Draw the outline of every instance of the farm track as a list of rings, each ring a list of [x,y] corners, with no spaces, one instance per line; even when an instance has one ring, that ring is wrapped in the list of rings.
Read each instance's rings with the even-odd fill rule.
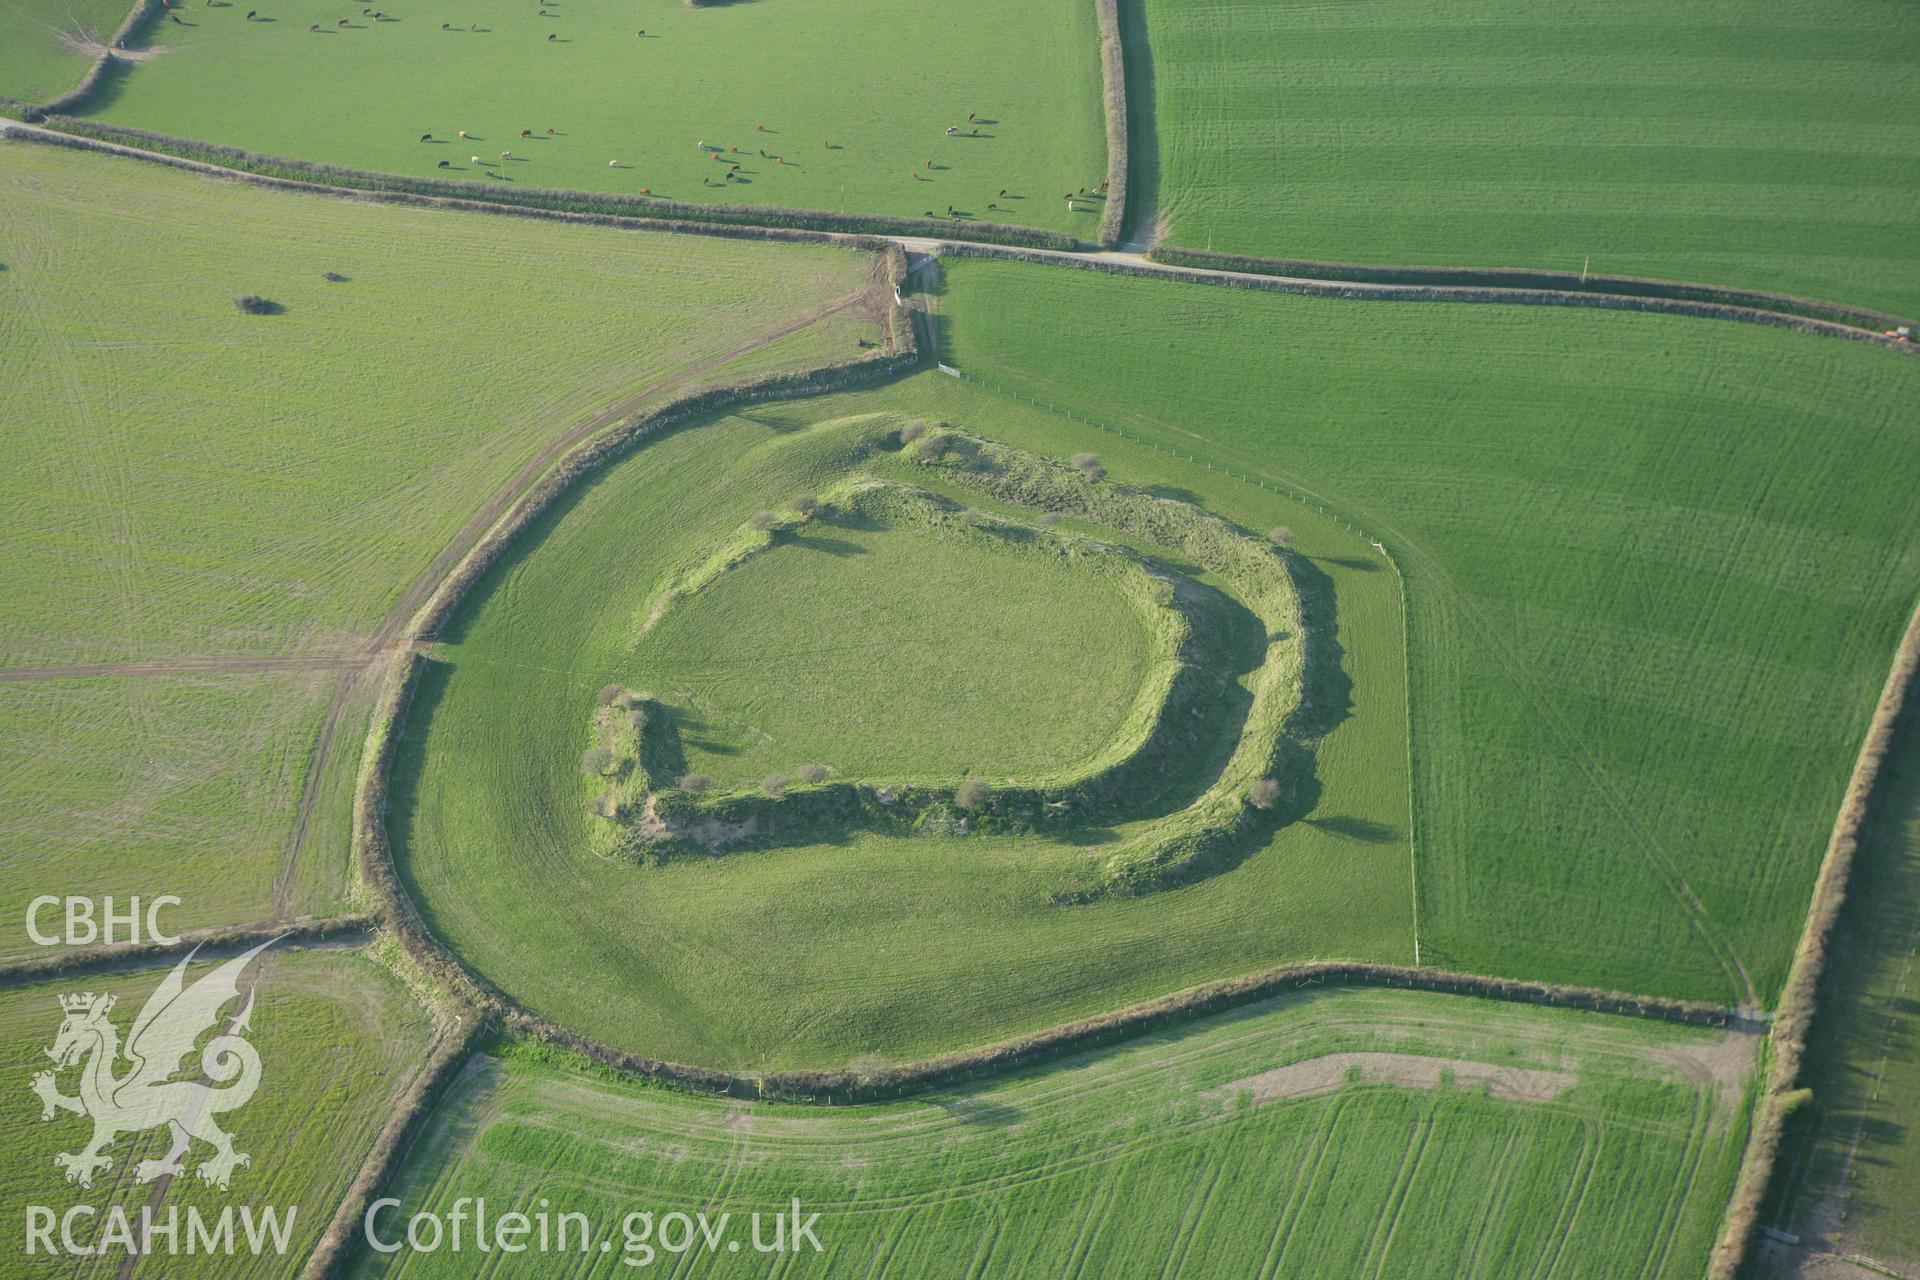
[[[1800,309],[1809,304],[1838,312],[1848,309],[1827,299],[1797,299],[1749,291],[1726,291],[1743,299],[1742,303],[1688,302],[1675,298],[1547,287],[1525,288],[1352,281],[1315,276],[1289,276],[1162,263],[1126,249],[1139,243],[1138,238],[1115,250],[1064,250],[1008,247],[988,242],[893,234],[778,229],[782,237],[802,241],[864,245],[887,241],[918,254],[963,253],[1085,269],[1106,270],[1179,281],[1356,300],[1551,305],[1661,312],[1794,328],[1804,332],[1863,341],[1920,354],[1920,346],[1884,338],[1879,330],[1806,317]],[[98,140],[39,125],[0,119],[0,141],[10,135],[129,157],[277,189],[563,221],[579,218],[530,205],[386,192],[377,197],[359,188],[276,178],[149,149]],[[685,234],[726,234],[709,225],[646,217],[605,215],[594,221]],[[775,229],[727,223],[727,230],[762,232]],[[1699,287],[1683,281],[1647,281],[1659,285]],[[1330,262],[1307,264],[1332,270],[1348,265]]]
[[[340,670],[364,666],[373,656],[364,651],[283,657],[219,656],[106,663],[0,668],[0,684],[123,676],[151,676]]]

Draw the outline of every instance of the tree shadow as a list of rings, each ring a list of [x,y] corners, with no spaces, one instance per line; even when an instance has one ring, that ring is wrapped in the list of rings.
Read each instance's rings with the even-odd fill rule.
[[[1130,240],[1158,216],[1160,201],[1160,151],[1155,104],[1155,70],[1148,34],[1145,0],[1118,0],[1117,23],[1120,28],[1127,110],[1128,163],[1126,205],[1122,219],[1122,240]]]
[[[813,534],[793,532],[783,537],[782,542],[799,548],[823,553],[842,558],[869,554],[868,548],[849,540]]]
[[[1363,572],[1379,572],[1384,566],[1380,560],[1357,557],[1309,557],[1319,562]]]
[[[1393,843],[1403,834],[1394,826],[1352,816],[1334,816],[1322,818],[1307,817],[1305,824],[1330,833],[1366,843],[1379,844]]]
[[[975,1095],[955,1098],[939,1098],[930,1100],[932,1104],[953,1118],[968,1125],[1001,1128],[1011,1126],[1019,1121],[1023,1114],[1021,1110],[1007,1103]]]

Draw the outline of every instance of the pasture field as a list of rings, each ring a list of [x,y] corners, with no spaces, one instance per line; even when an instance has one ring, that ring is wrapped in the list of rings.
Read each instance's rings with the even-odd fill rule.
[[[820,762],[849,777],[887,779],[959,778],[988,771],[997,779],[1070,773],[1118,733],[1133,702],[1149,648],[1140,618],[1110,582],[1065,563],[1011,554],[904,529],[833,520],[823,528],[807,527],[672,606],[637,643],[629,675],[676,707],[687,767],[725,786],[749,786],[771,773]]]
[[[962,7],[907,0],[813,0],[803,5],[755,3],[691,7],[678,0],[569,0],[535,9],[518,4],[403,3],[376,21],[355,5],[303,3],[257,11],[234,1],[194,11],[158,34],[168,51],[119,79],[90,108],[98,119],[268,153],[390,173],[668,197],[689,202],[751,204],[915,217],[956,207],[975,219],[1072,230],[1091,238],[1100,218],[1098,201],[1083,201],[1070,213],[1061,193],[1096,186],[1107,175],[1094,9],[1079,0],[980,0]],[[721,164],[700,143],[728,150]]]
[[[259,1089],[249,1101],[220,1120],[253,1163],[234,1172],[229,1193],[203,1186],[191,1171],[209,1148],[196,1144],[188,1158],[188,1173],[170,1182],[156,1212],[193,1206],[216,1218],[223,1206],[297,1207],[286,1255],[221,1257],[216,1265],[157,1254],[130,1271],[135,1276],[282,1276],[297,1272],[357,1171],[393,1102],[417,1071],[435,1031],[428,1015],[395,978],[360,951],[269,952],[260,959],[250,1036],[262,1061]],[[0,1091],[0,1121],[9,1137],[0,1164],[0,1211],[19,1228],[27,1205],[46,1205],[59,1214],[75,1203],[93,1204],[103,1217],[77,1223],[82,1236],[100,1230],[110,1206],[125,1206],[136,1218],[160,1184],[133,1182],[134,1163],[165,1152],[164,1131],[125,1135],[106,1152],[116,1159],[86,1191],[66,1183],[52,1156],[81,1149],[91,1132],[87,1121],[63,1111],[43,1124],[39,1099],[26,1087],[29,1076],[49,1065],[40,1050],[53,1043],[63,1018],[55,996],[84,990],[112,992],[118,1001],[110,1017],[125,1037],[146,996],[167,972],[93,976],[0,991],[0,1055],[10,1087]],[[0,1277],[40,1277],[50,1274],[47,1258],[28,1258],[22,1234],[14,1234],[9,1248],[0,1252]],[[117,1277],[128,1258],[120,1253],[61,1261],[59,1275]],[[63,1094],[77,1092],[71,1069],[57,1078]],[[191,967],[189,982],[211,966]]]
[[[672,1059],[738,1068],[837,1066],[868,1052],[903,1060],[983,1043],[1231,974],[1316,956],[1408,961],[1412,948],[1404,691],[1398,584],[1366,543],[1293,501],[1120,440],[1099,442],[1112,478],[1192,500],[1252,530],[1291,524],[1297,549],[1326,578],[1326,627],[1340,670],[1324,694],[1332,729],[1315,746],[1317,807],[1216,876],[1176,890],[1064,908],[1049,897],[1097,875],[1104,855],[1135,831],[1129,823],[1068,838],[852,834],[833,842],[636,867],[592,854],[579,756],[595,693],[613,678],[641,688],[629,655],[657,584],[700,562],[753,512],[799,492],[822,491],[845,473],[832,424],[851,415],[880,413],[955,426],[1045,456],[1064,459],[1088,445],[1086,428],[930,373],[861,393],[770,405],[686,427],[650,441],[558,503],[475,589],[435,647],[396,759],[388,820],[401,873],[432,929],[493,984],[539,1013],[607,1042]],[[948,660],[937,646],[898,657],[876,676],[911,683]],[[875,726],[876,750],[911,755],[925,716]],[[979,608],[979,583],[967,576],[946,585],[953,610]],[[1086,665],[1071,650],[1034,649],[1011,660]],[[897,458],[900,478],[927,484],[928,469]]]
[[[878,329],[867,301],[870,259],[839,249],[661,236],[293,196],[45,146],[0,143],[0,400],[10,415],[0,446],[0,498],[9,513],[0,587],[0,703],[0,842],[9,865],[0,912],[15,920],[38,892],[179,893],[183,926],[337,910],[346,886],[346,811],[373,682],[358,679],[357,656],[389,642],[418,600],[431,564],[480,511],[540,467],[543,452],[589,427],[607,406],[637,405],[706,383],[852,356]],[[274,298],[283,315],[242,315],[232,300],[244,292]],[[252,670],[222,664],[332,658],[333,668]],[[281,867],[299,823],[315,856]],[[72,664],[151,663],[120,675],[90,674]],[[18,930],[0,939],[0,957],[29,946]]]
[[[1832,299],[1909,316],[1920,314],[1920,263],[1908,248],[1920,224],[1920,146],[1909,123],[1920,106],[1920,13],[1900,0],[1707,0],[1678,10],[1657,0],[1574,0],[1549,6],[1516,6],[1503,0],[1391,0],[1363,5],[1257,0],[1133,0],[1128,39],[1146,39],[1152,69],[1131,90],[1156,104],[1151,130],[1135,130],[1135,148],[1158,143],[1158,156],[1135,165],[1142,209],[1158,204],[1169,244],[1237,253],[1366,263],[1509,266],[1683,279]]]
[[[0,145],[1,341],[13,355],[0,369],[0,399],[20,409],[3,444],[0,492],[18,526],[0,580],[0,665],[17,666],[219,655],[330,653],[360,645],[472,513],[548,444],[602,409],[671,383],[696,386],[715,357],[742,362],[758,342],[866,288],[870,258],[841,249],[652,235],[269,192],[130,162],[23,143]],[[802,367],[857,353],[856,338],[878,333],[865,315],[818,327],[767,367]],[[247,316],[232,301],[250,292],[280,303],[284,315]]]
[[[781,1275],[913,1276],[1126,1274],[1265,1275],[1698,1276],[1745,1131],[1738,1109],[1753,1044],[1748,1037],[1408,992],[1330,989],[1281,999],[955,1092],[884,1106],[830,1108],[725,1102],[559,1071],[516,1043],[465,1076],[438,1107],[391,1193],[403,1203],[381,1225],[397,1232],[412,1212],[447,1213],[456,1197],[486,1197],[488,1212],[582,1212],[614,1257],[586,1264],[589,1274],[614,1275],[618,1258],[647,1259],[622,1231],[625,1214],[651,1212],[656,1251],[668,1213],[727,1215],[740,1249],[652,1255],[680,1275],[747,1274],[775,1261],[752,1253],[749,1217],[801,1200],[823,1248],[786,1257]],[[353,1275],[427,1277],[471,1274],[472,1256],[409,1253],[386,1259],[362,1249]],[[567,1263],[531,1255],[494,1260],[490,1275],[544,1275]]]
[[[316,736],[340,674],[322,671],[100,678],[0,684],[0,838],[7,869],[0,905],[11,924],[0,932],[0,959],[18,959],[41,952],[24,929],[26,905],[39,895],[154,898],[169,893],[183,900],[162,919],[170,932],[255,922],[275,915],[275,887]],[[346,879],[345,831],[334,829],[330,843],[314,831],[314,846],[329,853],[310,859],[312,880],[279,904],[295,913],[330,914],[340,906]],[[42,930],[58,931],[53,912],[40,921]]]
[[[1864,1255],[1897,1272],[1910,1273],[1920,1264],[1920,1226],[1912,1207],[1920,1201],[1920,1007],[1915,998],[1916,953],[1920,948],[1920,704],[1910,699],[1875,795],[1869,826],[1856,855],[1853,878],[1830,954],[1802,1081],[1813,1098],[1792,1117],[1767,1209],[1766,1223],[1801,1238],[1806,1253],[1769,1244],[1760,1253],[1759,1275],[1800,1275],[1808,1253],[1819,1251]]]
[[[132,8],[132,0],[5,0],[0,5],[0,96],[27,103],[43,103],[75,88]]]
[[[1422,957],[1428,964],[1629,990],[1768,1004],[1779,989],[1848,772],[1920,582],[1919,440],[1909,414],[1920,366],[1898,352],[1753,327],[1632,313],[1334,302],[968,260],[952,263],[940,306],[949,360],[968,375],[1239,472],[1298,487],[1388,545],[1408,578]]]

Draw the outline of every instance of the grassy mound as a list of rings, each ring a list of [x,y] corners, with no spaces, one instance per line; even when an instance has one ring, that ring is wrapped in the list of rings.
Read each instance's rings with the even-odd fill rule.
[[[1143,625],[1144,573],[1136,567],[1073,549],[1047,534],[1028,541],[1013,524],[968,513],[931,495],[872,483],[821,495],[822,510],[763,531],[743,525],[741,545],[722,548],[726,569],[681,595],[639,639],[625,678],[671,705],[685,760],[661,784],[692,770],[723,786],[745,787],[776,770],[795,776],[808,763],[825,762],[842,775],[877,780],[980,776],[996,781],[1072,773],[1123,726],[1141,675],[1171,661],[1170,645]]]
[[[950,428],[926,435],[872,420],[842,426],[847,460],[868,463],[890,451],[951,485],[1053,522],[1070,515],[1217,574],[1235,593],[1228,598],[1131,549],[983,511],[921,488],[857,473],[782,515],[763,510],[649,597],[631,672],[641,684],[676,675],[689,686],[667,696],[602,689],[583,761],[596,851],[632,860],[839,839],[851,826],[897,834],[1063,833],[1155,814],[1165,817],[1104,854],[1105,880],[1066,899],[1167,887],[1222,867],[1259,831],[1295,816],[1312,771],[1304,720],[1288,723],[1300,700],[1302,612],[1282,552],[1189,503],[1111,484],[1096,463],[1073,469]],[[1231,697],[1236,607],[1253,627],[1244,699]],[[867,565],[882,536],[910,539],[918,557]],[[1177,779],[1201,773],[1193,794],[1162,810],[1152,808]],[[1103,579],[1138,613],[1138,624],[1114,615],[1115,591],[1098,598],[1084,588]],[[735,767],[716,777],[694,766],[731,755]],[[786,768],[751,782],[755,770],[784,757]],[[1014,616],[1035,630],[1010,632]]]
[[[948,360],[968,374],[1239,474],[1305,491],[1391,548],[1406,576],[1419,829],[1418,883],[1424,960],[1483,972],[1733,1001],[1778,990],[1859,742],[1920,585],[1919,448],[1911,411],[1920,364],[1897,351],[1682,317],[1429,304],[1347,304],[963,260],[947,271]],[[1125,314],[1127,325],[1088,332],[1061,319]]]
[[[438,645],[399,743],[388,813],[400,871],[432,929],[481,975],[541,1014],[609,1042],[687,1061],[752,1067],[829,1065],[870,1047],[900,1058],[964,1046],[1299,956],[1409,957],[1404,718],[1396,586],[1362,542],[1296,504],[1171,459],[1103,450],[1117,480],[1181,485],[1156,496],[1227,512],[1239,529],[1294,525],[1299,559],[1271,559],[1277,572],[1303,581],[1303,605],[1339,656],[1333,663],[1298,660],[1314,706],[1336,726],[1314,743],[1314,773],[1299,794],[1317,805],[1302,821],[1250,828],[1229,861],[1176,893],[1112,894],[1109,860],[1196,805],[1237,750],[1269,631],[1228,581],[1189,555],[1154,554],[1149,541],[1069,515],[1052,532],[1128,548],[1182,573],[1235,622],[1222,713],[1159,798],[1140,815],[1055,833],[895,834],[850,823],[778,849],[670,859],[644,870],[596,854],[581,759],[601,688],[664,691],[625,679],[654,597],[650,588],[697,571],[759,511],[860,475],[937,494],[1011,524],[1038,525],[1043,512],[993,498],[956,459],[930,464],[878,444],[917,419],[950,419],[1036,456],[1067,457],[1085,446],[1068,423],[978,395],[950,379],[922,375],[870,392],[758,407],[653,439],[559,503],[475,588]],[[1082,489],[1128,491],[1069,471],[1061,478]],[[1049,899],[1091,890],[1099,900],[1064,910]],[[785,761],[790,800],[808,786]]]

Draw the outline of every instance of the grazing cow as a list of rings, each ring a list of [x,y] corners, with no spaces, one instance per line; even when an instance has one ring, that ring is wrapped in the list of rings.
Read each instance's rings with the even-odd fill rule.
[[[554,136],[555,130],[550,127],[545,131],[549,137]]]
[[[184,25],[178,15],[170,14],[169,16],[171,21],[175,23]]]
[[[651,196],[651,191],[650,187],[642,187],[639,192],[644,196]]]
[[[458,132],[458,137],[465,139],[469,138],[469,135],[467,131],[462,130]]]
[[[996,203],[990,202],[987,206],[988,211],[998,211],[999,207]]]
[[[520,136],[524,138],[529,138],[533,136],[532,131],[528,129],[524,129],[520,131],[519,137]]]
[[[610,160],[608,163],[609,167],[618,167],[619,163],[617,160]]]
[[[477,155],[470,156],[470,163],[477,164],[475,165],[482,163],[481,158]]]
[[[947,135],[952,136],[958,133],[957,127],[953,126],[948,126],[946,130]]]
[[[636,32],[637,37],[645,37],[646,33],[646,29],[641,29]]]
[[[512,153],[509,151],[502,151],[499,155],[500,160],[504,160],[512,158]]]
[[[444,31],[451,31],[451,24],[443,22],[441,29]]]
[[[246,16],[246,21],[254,21],[258,10],[249,10]]]
[[[976,113],[970,112],[967,118],[969,123],[973,123],[976,119]]]
[[[336,25],[339,27],[345,27],[349,25],[349,19],[343,18],[338,20]]]
[[[446,169],[451,167],[450,161],[446,160],[442,160],[437,163],[437,168]]]
[[[318,32],[320,29],[319,23],[311,24],[308,31],[312,32]]]
[[[547,38],[549,42],[553,42],[557,40],[557,33],[550,33]]]

